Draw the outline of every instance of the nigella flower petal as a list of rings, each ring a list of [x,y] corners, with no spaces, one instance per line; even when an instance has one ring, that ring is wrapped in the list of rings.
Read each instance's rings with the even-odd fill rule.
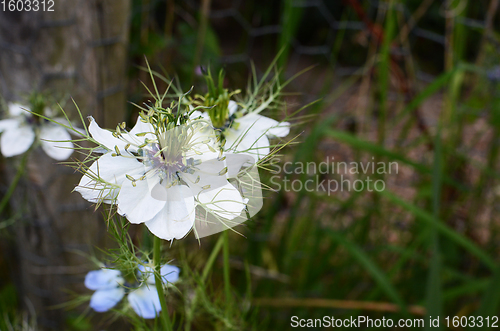
[[[160,272],[162,276],[162,282],[165,284],[177,282],[179,278],[180,269],[172,265],[166,264],[161,267]],[[144,281],[151,285],[155,285],[154,269],[148,266],[139,265],[139,269]]]
[[[72,139],[69,134],[64,127],[54,124],[50,123],[41,127],[40,134],[40,138],[43,149],[47,155],[56,160],[62,161],[68,159],[71,155],[73,151],[73,144],[70,140]]]
[[[270,127],[266,133],[268,136],[275,137],[283,137],[287,136],[290,132],[290,123],[288,122],[282,122],[278,124],[280,125]]]
[[[245,153],[225,153],[224,165],[227,166],[228,171],[227,172],[227,178],[234,178],[243,170],[247,171],[256,164],[256,160],[252,156]]]
[[[128,295],[128,300],[130,304],[136,313],[141,317],[145,319],[150,319],[154,318],[158,315],[161,310],[161,305],[159,299],[158,293],[155,287],[151,285],[144,285],[133,291]]]
[[[228,104],[229,115],[231,116],[232,115],[237,111],[238,107],[237,103],[235,102],[236,101],[230,100]]]
[[[156,236],[162,239],[166,240],[181,239],[188,234],[194,224],[195,216],[195,205],[193,193],[190,188],[184,185],[175,185],[166,190],[166,202],[163,209],[153,218],[145,223],[149,230]]]
[[[93,138],[99,143],[104,146],[110,150],[114,150],[116,145],[120,150],[123,150],[127,143],[113,136],[112,132],[101,128],[99,126],[96,122],[93,117],[89,116],[90,122],[88,129]]]
[[[2,154],[6,157],[9,157],[21,154],[27,151],[33,143],[35,138],[35,134],[33,130],[30,126],[20,126],[7,129],[3,132],[0,138],[0,145]]]
[[[290,123],[286,122],[279,122],[273,119],[257,114],[249,114],[239,119],[238,118],[238,122],[243,129],[257,130],[263,132],[269,136],[279,137],[283,137],[289,134]]]
[[[246,153],[253,156],[256,162],[261,158],[265,157],[270,151],[270,146],[269,140],[264,132],[257,130],[252,130],[252,128],[248,128],[245,130],[227,130],[225,135],[226,141],[225,149],[237,151]]]
[[[268,138],[265,134],[261,134],[261,135],[257,140],[253,140],[251,141],[247,138],[242,141],[242,146],[248,146],[249,150],[250,150],[250,154],[252,154],[259,159],[263,158],[270,153],[270,143]]]
[[[139,138],[135,135],[140,133],[142,134],[146,133],[145,134],[141,139],[140,137],[140,143],[144,142],[145,138],[151,139],[155,138],[154,134],[154,130],[153,126],[149,123],[145,123],[141,121],[141,117],[139,116],[135,125],[130,131],[129,133],[130,139],[131,139],[133,143],[134,141],[139,142]]]
[[[144,171],[144,165],[133,158],[123,157],[113,157],[111,152],[103,155],[93,163],[83,176],[75,190],[81,194],[83,198],[93,203],[100,203],[98,202],[110,203],[114,201],[118,194],[118,188],[126,179],[126,174],[141,176]],[[116,185],[114,188],[108,184]],[[110,184],[103,183],[103,181],[108,183]]]
[[[158,199],[152,196],[152,190],[159,183],[160,177],[158,176],[152,176],[154,177],[143,180],[136,180],[134,185],[131,180],[125,180],[122,184],[120,191],[117,198],[118,210],[119,214],[126,217],[131,223],[138,224],[151,220],[165,207],[166,201],[162,199]]]
[[[12,117],[15,117],[20,116],[26,114],[30,114],[24,109],[28,109],[28,107],[18,103],[9,103],[8,106],[9,115]]]
[[[210,120],[210,118],[207,112],[202,112],[200,111],[196,110],[192,112],[190,116],[190,119],[198,119],[200,117],[206,120]]]
[[[115,269],[107,269],[103,268],[103,269],[91,271],[86,275],[85,280],[85,286],[89,289],[94,290],[98,290],[115,288],[119,286],[119,284],[123,284],[124,280],[122,276],[120,271]]]
[[[105,312],[114,307],[123,297],[125,293],[124,288],[120,287],[113,288],[100,290],[97,290],[92,296],[90,302],[90,307],[97,312]]]
[[[216,189],[209,189],[203,190],[198,194],[197,199],[205,208],[223,218],[231,220],[239,216],[245,207],[246,201],[242,197],[240,193],[229,181],[227,184]]]
[[[180,269],[176,266],[166,264],[161,267],[160,272],[162,276],[162,279],[164,283],[174,283],[178,281],[179,277]]]
[[[192,173],[187,172],[178,174],[187,184],[191,189],[195,196],[201,191],[205,188],[209,187],[211,189],[217,189],[227,184],[227,175],[223,172],[226,172],[225,167],[228,166],[228,170],[231,165],[227,165],[226,161],[215,158],[203,162],[196,166],[196,170]]]
[[[20,123],[21,122],[17,119],[3,119],[5,120],[0,120],[0,132],[2,132],[9,129],[15,129],[19,127]]]

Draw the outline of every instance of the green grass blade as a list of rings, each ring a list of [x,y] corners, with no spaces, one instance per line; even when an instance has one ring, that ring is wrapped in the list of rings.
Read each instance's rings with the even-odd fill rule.
[[[439,239],[437,227],[437,222],[439,221],[439,217],[441,193],[441,180],[442,168],[441,164],[442,156],[440,131],[438,130],[435,141],[434,158],[434,163],[432,179],[432,197],[433,215],[436,220],[437,221],[430,224],[431,229],[431,234],[430,238],[431,242],[431,258],[428,275],[427,286],[426,301],[427,315],[433,319],[442,315],[442,302],[441,265],[441,254],[439,244]],[[436,328],[427,323],[424,330],[430,330]]]
[[[387,191],[374,191],[413,214],[418,219],[429,224],[434,224],[439,232],[447,237],[458,245],[461,246],[471,254],[476,256],[479,260],[492,270],[496,270],[496,265],[493,259],[474,243],[469,239],[458,233],[448,226],[444,224],[427,212],[404,200]]]
[[[381,146],[359,138],[351,134],[334,130],[325,130],[325,135],[350,145],[354,148],[366,151],[372,154],[386,157],[391,160],[398,161],[412,167],[416,170],[424,174],[432,174],[432,169],[422,164],[409,160],[405,156],[395,152],[393,152]],[[463,191],[467,191],[467,188],[462,184],[447,176],[443,176],[443,182],[451,185]]]
[[[480,307],[476,313],[476,316],[488,317],[489,316],[497,316],[500,309],[500,267],[497,267],[493,276],[491,279],[490,283],[486,289],[483,296]]]
[[[366,270],[383,290],[390,299],[401,307],[402,311],[405,315],[408,315],[405,303],[395,288],[391,283],[387,276],[357,244],[345,238],[343,234],[329,229],[325,229],[325,232],[334,240],[343,245],[357,262],[366,269]]]

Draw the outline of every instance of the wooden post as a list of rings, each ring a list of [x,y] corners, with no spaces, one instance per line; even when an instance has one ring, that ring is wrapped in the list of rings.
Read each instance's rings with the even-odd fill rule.
[[[124,120],[126,104],[126,69],[130,0],[56,0],[52,12],[45,11],[31,12],[0,12],[0,94],[6,101],[19,101],[30,92],[37,91],[47,92],[59,100],[67,100],[64,108],[74,120],[78,120],[70,97],[74,98],[84,115],[92,115],[105,127],[115,127],[118,122]],[[76,193],[71,193],[81,176],[70,168],[59,165],[37,148],[28,158],[28,175],[21,182],[11,200],[11,215],[20,212],[22,216],[12,228],[15,235],[15,245],[1,244],[11,252],[11,262],[15,262],[19,275],[16,280],[24,304],[33,306],[38,319],[38,330],[53,329],[61,330],[66,312],[52,307],[71,299],[64,290],[83,291],[83,277],[90,266],[89,260],[74,252],[81,251],[87,253],[94,246],[102,247],[106,237],[106,227],[100,214]],[[19,158],[5,159],[4,173],[7,177],[4,182],[9,183],[19,162]],[[4,212],[0,219],[6,218]]]

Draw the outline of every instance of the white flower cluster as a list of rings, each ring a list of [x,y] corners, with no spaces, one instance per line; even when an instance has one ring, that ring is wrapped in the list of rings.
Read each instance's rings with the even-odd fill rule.
[[[87,200],[97,204],[101,203],[116,204],[118,213],[134,224],[144,223],[154,235],[165,240],[181,239],[193,229],[198,238],[231,228],[245,221],[248,215],[253,216],[262,206],[262,196],[256,162],[271,151],[268,137],[288,135],[290,124],[278,122],[258,114],[249,114],[240,117],[236,116],[237,105],[231,100],[227,125],[222,129],[213,127],[209,117],[196,110],[176,117],[167,109],[153,107],[142,113],[134,127],[128,132],[123,124],[114,131],[102,130],[92,117],[88,130],[93,140],[99,144],[101,154],[85,172],[76,190]],[[225,140],[225,147],[220,145]]]
[[[33,115],[24,109],[29,108],[17,103],[10,103],[8,106],[9,118],[0,121],[0,146],[1,152],[4,157],[10,157],[22,154],[29,150],[37,138],[40,142],[43,149],[47,155],[56,160],[61,161],[68,159],[71,155],[73,151],[73,145],[70,134],[63,124],[68,122],[63,118],[55,118],[51,121]],[[52,112],[47,107],[44,112],[48,115]]]

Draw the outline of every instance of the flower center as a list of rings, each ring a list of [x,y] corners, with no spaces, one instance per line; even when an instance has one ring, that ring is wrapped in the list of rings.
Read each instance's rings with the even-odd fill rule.
[[[142,161],[145,166],[153,168],[158,176],[160,177],[160,182],[162,183],[166,181],[167,186],[171,186],[175,182],[179,180],[178,175],[177,177],[178,172],[183,171],[185,167],[183,163],[184,159],[182,153],[175,154],[162,152],[159,144],[155,143],[149,143],[142,151]]]
[[[175,127],[166,131],[157,133],[157,141],[150,142],[141,150],[139,154],[145,166],[149,168],[155,175],[160,177],[160,184],[164,185],[168,187],[178,184],[181,179],[179,173],[188,173],[192,174],[197,170],[197,166],[202,163],[201,156],[208,152],[216,152],[214,143],[215,133],[208,123],[201,121]]]
[[[237,123],[235,123],[236,115],[237,114],[231,114],[226,120],[223,125],[219,127],[215,127],[215,125],[214,124],[215,129],[219,130],[223,132],[227,129],[237,125]]]

